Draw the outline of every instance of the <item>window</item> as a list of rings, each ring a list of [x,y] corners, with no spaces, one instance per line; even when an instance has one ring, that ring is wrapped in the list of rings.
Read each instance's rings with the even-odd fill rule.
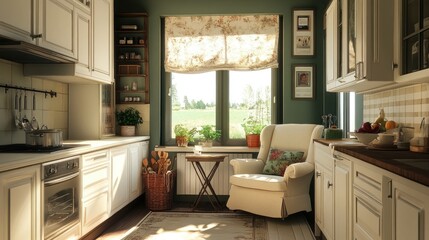
[[[206,124],[213,125],[222,131],[222,145],[245,145],[245,139],[244,131],[241,124],[245,118],[252,116],[262,120],[267,125],[272,122],[273,102],[270,100],[274,97],[272,84],[276,69],[266,69],[255,71],[220,71],[194,74],[172,73],[166,73],[168,88],[169,90],[166,99],[166,110],[164,115],[166,132],[164,142],[168,145],[175,145],[174,126],[179,123],[189,127],[199,127]]]
[[[277,53],[281,52],[278,44],[279,32],[282,28],[280,17],[275,15],[255,15],[253,16],[204,16],[182,17],[166,17],[163,21],[163,60],[165,73],[163,79],[164,98],[162,119],[164,128],[162,136],[162,144],[169,145],[175,145],[174,127],[178,124],[182,124],[188,127],[200,127],[204,125],[215,125],[222,133],[220,145],[245,145],[245,134],[241,125],[246,117],[252,117],[260,120],[267,125],[274,121],[275,112],[274,103],[278,73]]]

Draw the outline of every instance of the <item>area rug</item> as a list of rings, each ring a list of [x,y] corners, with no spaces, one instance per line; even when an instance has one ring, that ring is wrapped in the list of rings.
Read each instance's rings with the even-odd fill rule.
[[[150,212],[139,224],[136,228],[129,233],[124,239],[127,240],[188,240],[203,240],[207,239],[214,240],[263,240],[267,239],[267,223],[264,218],[255,217],[254,215],[243,213],[194,213],[172,212]]]

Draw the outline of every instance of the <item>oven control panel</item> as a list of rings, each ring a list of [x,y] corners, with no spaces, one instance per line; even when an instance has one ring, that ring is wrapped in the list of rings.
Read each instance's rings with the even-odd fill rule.
[[[78,172],[79,172],[79,159],[80,158],[76,157],[75,158],[63,159],[51,162],[46,163],[42,165],[42,172],[43,180],[56,179],[54,178],[60,177]]]

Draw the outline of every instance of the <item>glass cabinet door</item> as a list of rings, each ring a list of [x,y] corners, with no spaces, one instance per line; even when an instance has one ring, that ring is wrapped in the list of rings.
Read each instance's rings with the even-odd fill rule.
[[[403,18],[402,35],[403,57],[403,73],[405,74],[421,70],[429,67],[429,0],[403,0]]]
[[[355,10],[356,4],[356,0],[347,0],[347,23],[346,21],[347,27],[347,40],[346,44],[347,44],[346,48],[347,54],[347,74],[354,72],[355,72],[356,68],[356,8]]]

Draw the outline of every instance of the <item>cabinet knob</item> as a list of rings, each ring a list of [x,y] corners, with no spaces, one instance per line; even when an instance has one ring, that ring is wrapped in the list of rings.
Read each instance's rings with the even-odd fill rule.
[[[330,181],[328,181],[327,186],[327,188],[331,188],[329,187],[333,186],[333,182],[332,184]]]
[[[396,68],[398,68],[398,64],[393,62],[392,63],[392,71]]]
[[[320,177],[321,175],[322,174],[318,171],[316,171],[316,177]]]

